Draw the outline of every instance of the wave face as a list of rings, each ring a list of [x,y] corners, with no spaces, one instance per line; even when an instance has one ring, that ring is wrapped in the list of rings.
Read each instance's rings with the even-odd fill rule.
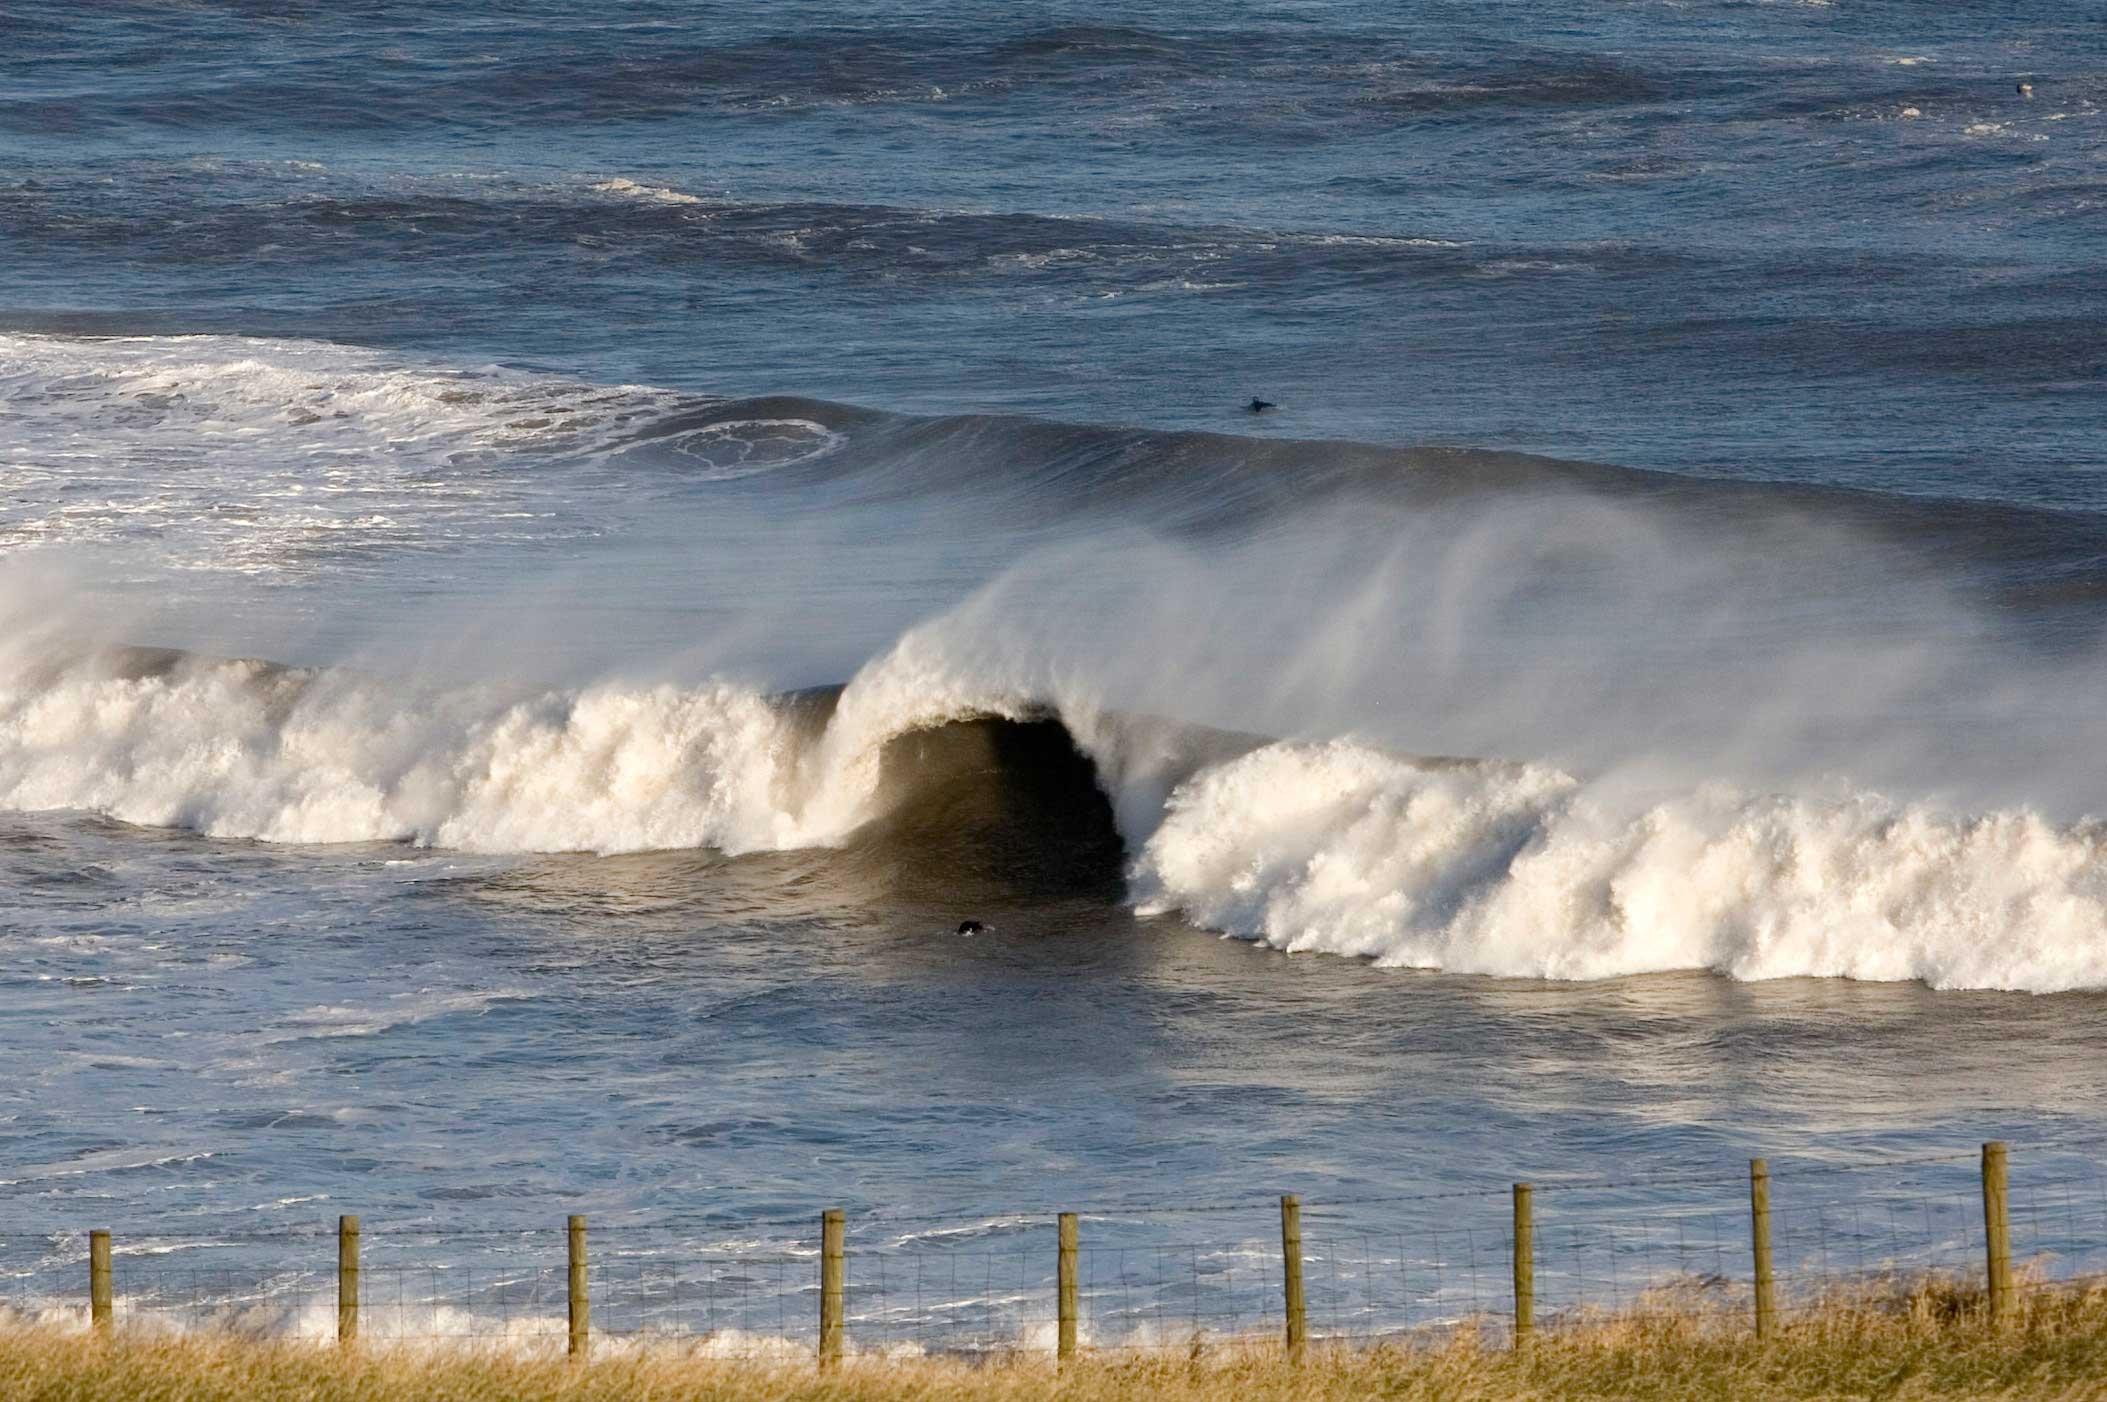
[[[1352,741],[1282,742],[972,690],[919,671],[909,648],[842,689],[783,698],[733,686],[592,689],[507,700],[476,693],[416,696],[365,678],[133,650],[18,670],[0,693],[0,804],[16,809],[85,809],[128,821],[286,843],[404,842],[490,853],[713,848],[733,854],[831,847],[897,896],[931,902],[1105,895],[1284,950],[1365,957],[1381,965],[1532,978],[1579,979],[1701,968],[1738,978],[1837,977],[2042,992],[2107,986],[2107,827],[2090,820],[2059,826],[2023,809],[1963,815],[1854,790],[1799,797],[1713,786],[1639,798],[1544,765],[1413,758]]]
[[[1260,532],[1332,507],[1395,518],[1456,503],[1522,504],[1541,499],[1640,504],[1650,517],[1763,551],[1802,551],[1810,522],[1848,529],[1857,550],[1889,549],[1946,566],[1939,585],[1988,588],[2004,601],[2085,602],[2107,591],[2107,513],[2031,509],[1928,496],[1880,496],[1809,485],[1737,483],[1500,451],[1269,438],[974,413],[917,416],[789,395],[729,398],[318,342],[212,335],[91,337],[0,334],[0,407],[8,424],[12,491],[0,511],[0,551],[113,546],[124,564],[272,583],[351,577],[402,578],[428,561],[493,550],[551,557],[675,513],[699,532],[734,523],[711,547],[755,557],[783,552],[742,512],[895,516],[917,526],[940,521],[981,537],[998,517],[1000,551],[1120,529],[1213,540]]]

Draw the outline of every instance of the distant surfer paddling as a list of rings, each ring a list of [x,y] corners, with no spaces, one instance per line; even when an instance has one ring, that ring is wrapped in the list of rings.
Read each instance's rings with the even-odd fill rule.
[[[961,936],[968,936],[981,934],[987,932],[984,924],[977,920],[968,919],[960,923],[956,933]]]
[[[1256,414],[1263,413],[1277,408],[1276,404],[1254,396],[1249,402],[1248,407],[1249,412]]]

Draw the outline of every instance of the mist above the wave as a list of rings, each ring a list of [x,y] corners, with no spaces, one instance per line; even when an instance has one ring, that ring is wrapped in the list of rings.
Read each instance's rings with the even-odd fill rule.
[[[1662,770],[1672,783],[1729,775],[1788,786],[1839,773],[1889,786],[2080,813],[2100,802],[2089,715],[2099,660],[2055,639],[2059,618],[1999,607],[1979,583],[1994,521],[1936,524],[1936,508],[1685,482],[1478,454],[1143,432],[1002,418],[906,419],[802,401],[727,403],[522,370],[418,362],[319,343],[200,336],[112,341],[14,337],[22,368],[8,388],[40,470],[9,518],[23,543],[5,586],[112,638],[503,689],[737,680],[775,688],[839,682],[909,633],[942,643],[983,691],[1097,694],[1104,704],[1280,736],[1358,735],[1403,751],[1550,761],[1600,778]],[[103,422],[92,491],[70,490],[82,426]],[[1893,530],[1859,528],[1875,509],[1891,512]]]
[[[995,684],[1271,736],[1321,739],[1351,735],[1402,753],[1555,763],[1601,784],[1683,785],[1723,779],[1788,789],[1846,780],[1968,804],[2029,803],[2066,816],[2098,809],[2103,795],[2096,696],[2107,667],[2090,647],[2047,647],[2054,628],[2009,611],[1893,542],[1795,510],[1662,508],[1555,490],[1412,505],[1351,497],[1229,537],[1180,538],[1120,527],[1035,552],[915,634],[918,650]]]
[[[845,712],[876,736],[939,691],[953,709],[1056,699],[1075,715],[1110,709],[1276,737],[1361,739],[1396,752],[1556,764],[1601,789],[1679,787],[1718,780],[1791,790],[1845,782],[1972,807],[2022,803],[2063,819],[2101,808],[2098,653],[2057,639],[2067,615],[2005,607],[1955,560],[1780,499],[1682,490],[1662,500],[1534,483],[1440,481],[1391,466],[1320,493],[1181,527],[1195,484],[1167,472],[1100,496],[1061,472],[989,474],[969,455],[953,468],[927,460],[957,447],[943,439],[929,447],[880,443],[850,469],[777,488],[765,480],[698,492],[654,479],[631,480],[621,527],[569,558],[512,550],[459,555],[452,587],[324,575],[267,588],[209,571],[126,571],[122,548],[18,554],[0,578],[12,617],[85,642],[148,643],[329,666],[517,699],[546,689],[736,683],[758,692],[858,678]],[[1293,472],[1295,448],[1283,444],[1268,471]]]

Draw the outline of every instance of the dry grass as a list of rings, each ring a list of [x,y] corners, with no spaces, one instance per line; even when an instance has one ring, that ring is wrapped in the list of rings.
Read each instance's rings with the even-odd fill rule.
[[[1978,1293],[1945,1281],[1919,1281],[1863,1291],[1796,1310],[1778,1336],[1759,1345],[1740,1314],[1672,1303],[1634,1315],[1564,1320],[1517,1353],[1468,1328],[1410,1345],[1355,1349],[1315,1347],[1302,1368],[1289,1367],[1272,1345],[1236,1344],[1092,1357],[1060,1374],[1036,1355],[972,1363],[931,1359],[854,1359],[827,1375],[807,1363],[738,1363],[656,1349],[583,1365],[475,1353],[335,1348],[225,1336],[118,1330],[104,1338],[32,1328],[0,1330],[0,1397],[12,1402],[288,1402],[542,1399],[584,1402],[619,1399],[795,1399],[890,1402],[1057,1397],[1082,1402],[1183,1402],[1187,1399],[1425,1399],[1429,1402],[1518,1402],[1522,1399],[2107,1398],[2107,1289],[2038,1286],[2025,1291],[2019,1318],[2000,1328],[1983,1320]]]

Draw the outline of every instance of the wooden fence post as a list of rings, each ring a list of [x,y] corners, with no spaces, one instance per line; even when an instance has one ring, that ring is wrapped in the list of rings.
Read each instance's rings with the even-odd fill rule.
[[[587,1218],[581,1214],[568,1217],[568,1356],[582,1362],[588,1355],[590,1339],[590,1304],[588,1266]]]
[[[113,1299],[111,1253],[111,1236],[108,1230],[92,1230],[90,1236],[90,1290],[91,1320],[93,1327],[99,1330],[107,1329],[111,1324],[113,1316]]]
[[[355,1215],[342,1215],[339,1220],[338,1241],[338,1272],[337,1335],[339,1344],[347,1346],[355,1342],[358,1336],[360,1303],[359,1262],[360,1218]]]
[[[1078,1257],[1079,1239],[1078,1218],[1075,1213],[1060,1213],[1058,1218],[1057,1331],[1057,1359],[1064,1364],[1074,1357],[1077,1347],[1078,1323]]]
[[[1750,1162],[1751,1221],[1754,1286],[1755,1331],[1759,1339],[1769,1337],[1775,1327],[1775,1294],[1771,1245],[1770,1180],[1766,1158],[1755,1158]]]
[[[1514,1299],[1514,1343],[1517,1348],[1522,1347],[1533,1327],[1534,1293],[1533,1250],[1533,1186],[1528,1183],[1515,1183],[1513,1187],[1513,1277]]]
[[[1300,1363],[1303,1359],[1306,1340],[1306,1322],[1299,1198],[1294,1195],[1282,1195],[1281,1204],[1286,1350],[1290,1363]]]
[[[2007,1196],[2007,1144],[2001,1140],[1982,1145],[1982,1186],[1985,1223],[1988,1309],[1992,1321],[2001,1321],[2009,1317],[2012,1304],[2012,1280]]]
[[[838,1364],[844,1350],[845,1292],[845,1212],[841,1209],[827,1209],[822,1217],[821,1287],[819,1344],[819,1361],[822,1368],[830,1368]]]

